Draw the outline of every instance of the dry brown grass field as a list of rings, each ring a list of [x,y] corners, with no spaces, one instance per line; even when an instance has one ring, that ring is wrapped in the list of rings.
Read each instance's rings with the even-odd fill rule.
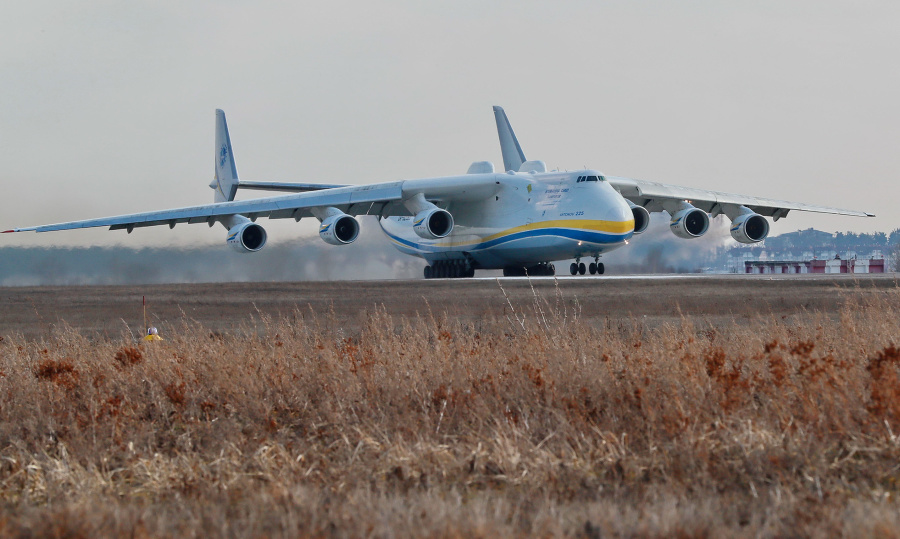
[[[897,536],[900,529],[900,290],[891,279],[841,279],[714,279],[606,282],[568,281],[458,283],[283,285],[279,292],[243,284],[243,293],[259,299],[228,312],[213,289],[205,297],[197,287],[157,289],[153,308],[166,340],[139,345],[131,327],[140,325],[140,303],[126,321],[115,298],[135,290],[92,288],[50,292],[40,289],[0,289],[0,535],[25,537],[214,536],[265,537],[332,536],[358,537],[633,536]],[[61,303],[95,313],[85,324],[75,323],[50,305]],[[353,299],[348,303],[314,299],[339,290]],[[391,300],[403,286],[416,287],[401,300]]]

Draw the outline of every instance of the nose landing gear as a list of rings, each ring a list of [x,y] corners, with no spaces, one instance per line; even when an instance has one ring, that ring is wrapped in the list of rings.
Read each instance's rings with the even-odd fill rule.
[[[585,275],[585,273],[589,273],[592,275],[605,273],[605,268],[604,264],[599,262],[599,256],[595,257],[595,261],[590,263],[587,267],[583,262],[580,262],[580,258],[576,258],[576,261],[570,265],[570,275]]]
[[[586,271],[586,267],[584,263],[576,261],[570,265],[570,271],[571,275],[584,275]]]

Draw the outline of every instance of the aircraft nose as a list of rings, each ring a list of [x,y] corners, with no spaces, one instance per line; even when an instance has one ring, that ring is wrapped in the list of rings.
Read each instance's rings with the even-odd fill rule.
[[[606,209],[603,219],[612,223],[616,223],[620,233],[627,233],[629,237],[633,234],[634,228],[634,217],[629,204],[621,195],[610,186],[607,186],[609,190],[605,190],[604,197],[606,204]]]

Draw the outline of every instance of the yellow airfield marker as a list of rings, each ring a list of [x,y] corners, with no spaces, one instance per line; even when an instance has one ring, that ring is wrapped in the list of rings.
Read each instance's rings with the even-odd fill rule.
[[[147,326],[146,307],[146,300],[145,296],[142,296],[143,311],[144,327],[147,328],[147,334],[143,337],[143,341],[157,341],[162,339],[158,334],[157,328],[152,326]]]

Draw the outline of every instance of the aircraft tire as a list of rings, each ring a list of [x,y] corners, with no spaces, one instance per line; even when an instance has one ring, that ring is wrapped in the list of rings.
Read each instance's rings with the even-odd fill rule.
[[[580,263],[579,265],[578,263],[578,272],[580,275],[584,275],[586,272],[586,266],[584,263]]]
[[[555,274],[555,265],[551,264],[548,264],[547,269],[548,267],[548,276],[554,276]]]
[[[428,265],[424,267],[424,278],[427,279],[431,279],[433,275],[433,270],[432,266]]]
[[[570,266],[570,274],[574,276],[575,275],[578,273],[578,264],[577,264],[573,262]]]
[[[598,267],[596,263],[592,262],[588,265],[588,270],[591,275],[592,275],[596,274],[598,270]]]
[[[604,274],[605,270],[605,267],[603,263],[598,263],[597,266],[597,273],[600,275]]]

